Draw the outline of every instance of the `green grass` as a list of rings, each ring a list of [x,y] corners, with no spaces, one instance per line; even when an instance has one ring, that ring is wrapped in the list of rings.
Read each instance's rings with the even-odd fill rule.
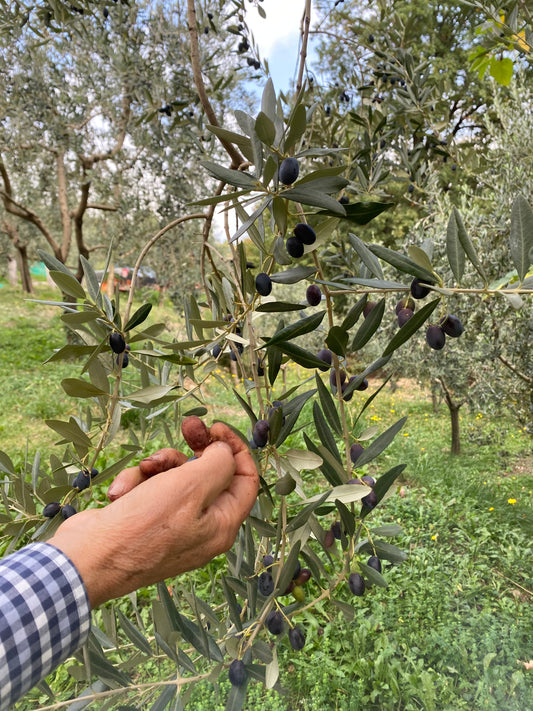
[[[531,659],[532,601],[533,461],[530,438],[509,418],[461,410],[462,455],[451,457],[448,415],[444,404],[434,413],[429,395],[408,382],[393,392],[386,386],[355,427],[354,435],[374,424],[382,431],[406,414],[408,421],[389,449],[364,469],[379,475],[398,462],[406,462],[400,491],[372,514],[372,524],[400,522],[404,533],[394,542],[410,554],[405,564],[383,568],[389,589],[372,588],[361,598],[354,599],[344,587],[336,597],[354,606],[354,618],[349,620],[325,602],[297,618],[308,636],[303,652],[292,652],[285,637],[279,648],[282,694],[252,682],[245,708],[272,711],[355,711],[362,708],[378,711],[450,710],[533,711],[532,673],[521,664]],[[4,386],[4,405],[0,415],[0,447],[16,460],[24,457],[27,446],[30,461],[37,449],[49,453],[54,450],[54,435],[42,422],[42,417],[64,417],[76,410],[61,389],[60,380],[80,368],[76,365],[40,365],[64,341],[58,314],[50,308],[22,302],[17,294],[3,288],[0,306],[0,372]],[[244,394],[243,384],[222,369],[218,374],[227,386],[214,382],[204,389],[209,406],[208,420],[225,419],[244,430],[250,425],[236,404],[231,387]],[[224,673],[219,683],[204,682],[193,687],[187,708],[196,711],[224,709],[230,686]],[[67,674],[65,665],[47,679],[61,700],[85,688]],[[160,659],[145,663],[137,682],[165,679],[171,664]],[[48,700],[36,689],[16,706],[20,711],[41,708]],[[90,706],[99,709],[141,708],[133,693],[128,699]],[[139,614],[150,633],[149,590],[138,593]],[[207,569],[188,576],[200,594],[212,585]],[[351,425],[364,401],[379,383],[374,381],[368,391],[356,394],[350,405]],[[315,473],[305,473],[304,483],[311,493],[324,485]],[[295,367],[288,369],[288,385],[302,381],[309,373]],[[297,423],[311,432],[312,410],[307,404]],[[150,450],[166,444],[161,435],[147,442]],[[303,446],[301,429],[291,437],[290,446]],[[319,592],[317,580],[308,584],[308,597]],[[118,603],[123,612],[132,614],[127,597]],[[222,569],[218,560],[211,570]]]

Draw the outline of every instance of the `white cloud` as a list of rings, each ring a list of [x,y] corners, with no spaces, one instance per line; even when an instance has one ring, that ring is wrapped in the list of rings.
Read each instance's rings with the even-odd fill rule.
[[[267,15],[266,19],[261,18],[256,10],[250,8],[246,17],[246,21],[260,49],[262,56],[269,58],[273,47],[279,42],[293,41],[297,45],[301,19],[305,5],[305,0],[265,0],[261,4]]]

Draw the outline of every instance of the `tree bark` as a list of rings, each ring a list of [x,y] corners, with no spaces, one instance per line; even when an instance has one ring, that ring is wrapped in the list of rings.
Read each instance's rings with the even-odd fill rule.
[[[27,243],[22,241],[19,234],[16,225],[5,219],[2,223],[1,228],[9,237],[16,250],[16,263],[21,276],[22,289],[26,293],[33,294],[33,289],[27,253]],[[17,282],[15,276],[15,286]]]
[[[32,282],[27,252],[27,243],[22,243],[20,240],[14,244],[17,251],[17,257],[18,265],[21,277],[22,288],[25,293],[32,294],[34,293]]]
[[[443,378],[437,378],[436,380],[441,386],[445,396],[445,401],[449,410],[451,423],[451,453],[458,456],[461,452],[460,430],[459,421],[459,410],[466,401],[466,398],[459,402],[458,402],[453,399],[453,394],[447,386]]]
[[[449,409],[451,421],[451,453],[458,456],[461,452],[460,432],[459,423],[459,414],[460,404],[459,406],[452,404],[447,401],[447,404]]]
[[[17,271],[17,262],[14,257],[8,256],[8,280],[11,286],[16,286],[18,282]]]

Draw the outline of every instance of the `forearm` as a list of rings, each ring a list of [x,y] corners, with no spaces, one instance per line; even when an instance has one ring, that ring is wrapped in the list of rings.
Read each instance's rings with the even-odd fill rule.
[[[7,709],[86,641],[90,627],[90,607],[84,584],[75,566],[61,551],[46,543],[35,543],[0,561],[0,711]]]

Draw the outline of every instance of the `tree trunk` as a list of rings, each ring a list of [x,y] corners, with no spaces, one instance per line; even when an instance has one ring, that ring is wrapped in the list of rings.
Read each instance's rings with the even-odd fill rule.
[[[18,281],[17,272],[17,263],[16,259],[12,257],[8,257],[8,280],[11,286],[16,286]]]
[[[23,291],[27,293],[33,293],[32,283],[27,254],[27,244],[21,240],[16,225],[7,220],[3,220],[1,227],[3,231],[7,234],[16,250],[16,255],[18,267],[20,272]],[[15,276],[14,286],[17,281]]]
[[[14,242],[17,252],[17,257],[18,265],[21,276],[22,289],[25,293],[32,294],[34,290],[33,288],[27,253],[27,245],[19,240]]]
[[[461,451],[460,437],[459,420],[459,412],[460,406],[454,405],[447,402],[449,408],[451,421],[451,433],[452,437],[451,446],[451,453],[454,455],[459,455]]]
[[[459,410],[466,401],[465,399],[459,402],[455,401],[452,397],[453,394],[447,386],[443,378],[437,378],[436,380],[442,387],[445,397],[445,401],[449,410],[451,422],[451,453],[454,455],[459,455],[461,451],[459,417]]]

